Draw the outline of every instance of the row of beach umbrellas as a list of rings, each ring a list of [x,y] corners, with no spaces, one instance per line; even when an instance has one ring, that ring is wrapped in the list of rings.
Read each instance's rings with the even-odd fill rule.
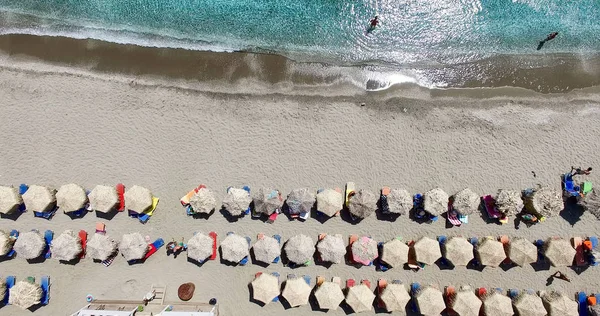
[[[0,213],[5,214],[11,214],[18,211],[23,204],[26,210],[43,213],[49,212],[57,207],[66,213],[87,209],[100,212],[107,213],[117,210],[121,202],[121,198],[116,186],[97,185],[88,193],[82,186],[72,183],[61,186],[57,191],[51,187],[35,185],[27,186],[23,185],[19,188],[8,186],[0,186]],[[128,209],[138,213],[142,213],[152,207],[154,197],[150,189],[135,185],[124,192],[124,202]]]
[[[475,257],[482,265],[496,267],[508,259],[521,266],[536,262],[538,257],[538,247],[527,239],[517,238],[503,242],[491,237],[486,237],[474,242],[462,237],[452,237],[442,242],[427,237],[423,237],[415,242],[406,243],[396,238],[381,244],[381,261],[389,267],[402,267],[412,259],[423,264],[430,265],[443,258],[455,266],[467,266]],[[298,264],[304,264],[312,261],[316,250],[321,261],[340,264],[344,262],[347,252],[347,245],[340,234],[322,234],[316,244],[312,238],[303,234],[290,237],[282,248],[279,240],[270,236],[261,236],[252,246],[256,261],[270,263],[280,256],[283,250],[289,261]],[[95,233],[87,243],[86,254],[92,258],[103,261],[115,254],[118,249],[127,261],[144,258],[148,250],[148,241],[139,233],[124,234],[119,243],[103,233]],[[23,232],[16,240],[5,232],[0,230],[0,255],[5,255],[13,248],[20,257],[27,259],[34,259],[40,257],[47,247],[43,236],[37,231]],[[50,250],[54,258],[67,261],[77,258],[82,252],[81,239],[74,231],[68,230],[52,240]],[[569,240],[560,238],[550,238],[544,244],[543,253],[553,266],[570,266],[573,262],[576,252]],[[249,238],[230,233],[220,243],[223,259],[235,263],[239,262],[250,254]],[[351,258],[355,262],[368,265],[380,256],[378,242],[367,236],[363,236],[353,241],[350,247]],[[202,262],[213,254],[216,243],[216,235],[210,236],[203,233],[196,233],[187,243],[187,254],[190,259]]]
[[[447,287],[445,296],[436,286],[421,286],[413,284],[410,292],[402,282],[394,281],[389,284],[380,280],[377,287],[377,295],[374,294],[369,281],[363,281],[357,285],[349,284],[343,292],[339,278],[334,278],[330,281],[320,280],[314,290],[314,298],[321,310],[336,310],[343,301],[356,313],[372,310],[374,303],[390,312],[404,312],[412,306],[408,304],[413,300],[414,305],[421,315],[430,316],[438,316],[445,310],[449,309],[461,316],[479,316],[482,310],[486,315],[501,316],[511,316],[517,314],[523,316],[539,316],[552,315],[579,316],[578,305],[574,300],[559,292],[553,291],[536,293],[530,290],[519,293],[511,291],[512,298],[506,295],[498,288],[490,291],[479,289],[477,292],[469,286],[462,286],[457,289]],[[253,299],[265,305],[277,300],[280,295],[286,300],[291,307],[307,305],[313,290],[308,277],[300,278],[293,276],[288,276],[281,292],[278,274],[259,273],[251,283],[253,292]]]

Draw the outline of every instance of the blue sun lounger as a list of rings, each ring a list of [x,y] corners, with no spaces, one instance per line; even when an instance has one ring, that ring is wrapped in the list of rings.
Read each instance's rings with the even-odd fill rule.
[[[277,272],[272,272],[271,275],[275,276],[278,280],[279,283],[280,274]],[[271,301],[276,302],[280,301],[279,300],[279,296],[277,296]]]
[[[45,258],[47,259],[51,258],[51,255],[50,246],[52,242],[53,238],[53,231],[49,230],[46,230],[44,236],[45,241],[46,243]]]
[[[419,310],[416,299],[416,294],[420,289],[420,284],[415,282],[411,284],[410,293],[412,299],[411,300],[411,308],[413,312],[417,313],[420,311]]]
[[[247,256],[243,258],[239,263],[241,265],[245,265],[247,264],[249,260],[249,256]],[[247,240],[249,248],[250,248],[251,244],[251,238],[247,236],[244,238]]]
[[[11,230],[10,234],[9,236],[14,238],[17,239],[19,235],[19,232],[16,230]],[[14,249],[15,248],[11,248],[11,249],[6,255],[7,258],[12,258],[15,254],[16,253]]]
[[[508,296],[512,299],[514,299],[518,297],[520,293],[519,294],[519,290],[513,289],[509,289],[508,292]]]
[[[244,186],[241,188],[248,192],[249,195],[250,193],[250,187],[248,186]],[[251,211],[251,207],[249,206],[245,212],[245,215],[250,215]]]
[[[441,249],[444,249],[447,238],[445,235],[441,235],[437,237]],[[449,266],[450,264],[448,260],[447,260],[444,255],[440,260],[440,263],[445,266]]]
[[[42,276],[40,285],[43,292],[41,300],[41,304],[46,305],[48,305],[50,298],[49,289],[50,291],[50,277],[48,276]]]
[[[310,286],[311,281],[311,277],[308,275],[303,275],[303,277],[302,277],[305,281],[307,284],[308,285]]]
[[[9,305],[9,298],[10,290],[15,284],[16,280],[15,276],[7,276],[6,281],[6,289],[7,287],[6,295],[5,295],[3,303],[6,305]]]
[[[588,309],[587,296],[585,292],[578,292],[577,295],[577,300],[579,307],[579,315],[582,316],[588,316]]]
[[[476,248],[478,243],[478,238],[474,237],[471,237],[469,240],[469,241],[473,246],[473,251],[476,252]],[[478,259],[477,258],[477,253],[474,253],[474,257],[473,261],[472,261],[475,266],[480,266],[480,263]]]
[[[382,242],[378,242],[377,246],[379,255],[375,262],[376,268],[377,269],[383,272],[387,271],[389,269],[388,267],[381,259],[383,251],[383,247],[384,243]]]
[[[538,263],[545,263],[546,259],[544,255],[544,251],[543,249],[544,245],[544,241],[540,239],[541,240],[536,240],[534,243],[538,249]]]
[[[281,246],[281,236],[277,234],[272,236],[274,237],[273,238],[277,240],[280,246]],[[274,263],[278,263],[280,260],[280,256],[278,256],[271,262]]]

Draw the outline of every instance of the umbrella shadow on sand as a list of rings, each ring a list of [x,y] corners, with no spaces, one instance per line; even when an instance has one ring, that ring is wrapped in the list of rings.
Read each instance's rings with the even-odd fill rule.
[[[205,262],[200,262],[191,258],[188,257],[187,260],[187,262],[191,263],[197,266],[198,267],[202,267],[205,263],[209,261],[208,259],[206,260],[203,261]]]
[[[583,207],[577,204],[575,200],[569,199],[565,202],[564,207],[564,211],[560,212],[560,216],[570,224],[573,226],[573,225],[579,221],[584,212],[584,211]]]
[[[192,218],[197,219],[202,219],[207,220],[215,213],[215,209],[214,209],[210,211],[212,212],[206,213],[195,213],[191,215]]]
[[[250,252],[250,258],[253,265],[257,265],[263,268],[267,268],[270,264],[271,263],[267,263],[257,260],[255,256],[254,247],[252,247],[249,252]]]
[[[222,248],[220,245],[218,248],[219,256],[219,260],[220,264],[227,265],[225,266],[235,267],[239,265],[239,261],[238,263],[234,262],[231,262],[227,260],[223,259],[223,253]]]
[[[340,216],[342,220],[347,222],[353,225],[356,225],[362,222],[363,218],[355,217],[353,217],[348,209],[349,208],[343,207],[345,208],[341,211],[340,212]]]
[[[96,217],[99,218],[107,220],[112,220],[119,212],[118,210],[114,209],[109,212],[106,213],[98,211],[94,212],[96,213]]]
[[[254,299],[254,292],[253,287],[251,283],[250,282],[247,286],[249,290],[249,301],[252,303],[254,303],[262,307],[264,307],[266,304],[260,301]]]
[[[2,219],[6,219],[15,221],[25,212],[20,210],[18,210],[8,214],[0,214],[0,218]]]
[[[219,211],[228,222],[231,223],[237,222],[238,220],[244,216],[245,215],[235,216],[231,215],[226,209],[223,205]]]

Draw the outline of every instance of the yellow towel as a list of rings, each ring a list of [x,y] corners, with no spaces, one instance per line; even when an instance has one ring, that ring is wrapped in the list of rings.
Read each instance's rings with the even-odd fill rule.
[[[153,197],[152,202],[152,206],[147,210],[142,213],[147,215],[152,216],[154,211],[158,205],[159,199],[158,197]]]

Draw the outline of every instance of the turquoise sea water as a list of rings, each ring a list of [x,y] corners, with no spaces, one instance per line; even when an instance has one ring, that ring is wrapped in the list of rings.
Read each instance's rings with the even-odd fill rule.
[[[4,21],[0,20],[0,33],[23,33],[99,39],[116,42],[162,47],[180,47],[199,50],[230,51],[237,50],[278,53],[301,61],[325,62],[344,65],[395,65],[401,67],[409,65],[437,65],[458,64],[500,55],[567,53],[582,55],[600,52],[600,0],[336,0],[50,0],[0,0],[0,8]],[[381,17],[381,26],[370,35],[364,35],[369,19],[377,14]],[[558,38],[546,44],[543,50],[536,51],[537,42],[553,31],[560,32]]]

